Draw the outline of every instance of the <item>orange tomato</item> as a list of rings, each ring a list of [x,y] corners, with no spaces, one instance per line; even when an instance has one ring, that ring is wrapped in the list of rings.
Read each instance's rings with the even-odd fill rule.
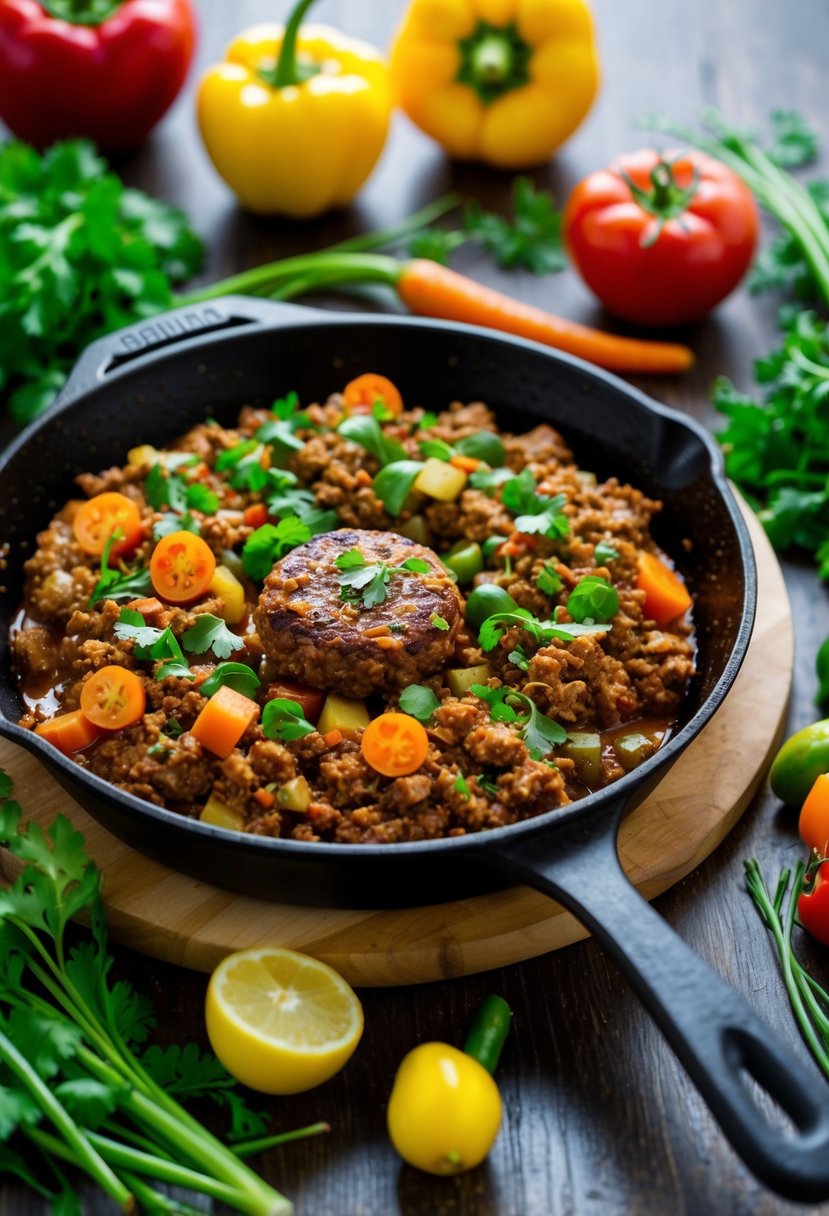
[[[92,674],[82,686],[80,698],[81,710],[88,721],[103,729],[116,730],[132,725],[140,719],[144,713],[146,701],[143,683],[136,673],[119,665],[107,665]]]
[[[143,541],[144,535],[138,506],[129,498],[117,492],[105,492],[91,498],[79,507],[72,524],[75,539],[84,551],[93,556],[102,556],[107,540],[117,528],[122,534],[110,551],[110,562],[130,553]]]
[[[378,772],[386,776],[395,777],[411,774],[422,765],[427,756],[429,743],[426,731],[419,721],[405,713],[388,712],[372,720],[364,730],[361,742],[361,752],[367,763]]]
[[[399,391],[392,381],[384,376],[374,373],[366,373],[347,383],[343,391],[346,413],[351,414],[363,413],[370,414],[375,403],[379,401],[394,415],[399,415],[403,409],[403,401]]]
[[[687,611],[693,604],[692,598],[685,585],[678,576],[653,553],[643,553],[639,560],[639,569],[636,586],[645,592],[644,612],[646,617],[653,619],[658,625],[665,625]]]
[[[257,714],[259,707],[254,701],[224,684],[207,702],[191,728],[191,733],[204,747],[223,760],[229,755]]]
[[[268,519],[268,513],[266,505],[262,502],[253,504],[245,509],[243,516],[243,522],[247,525],[257,529],[267,523]]]
[[[213,552],[202,538],[188,531],[177,531],[164,536],[157,544],[150,561],[150,573],[152,584],[158,595],[169,602],[178,604],[187,603],[200,597],[209,590],[216,568],[216,562]]]
[[[34,731],[49,742],[65,755],[69,755],[90,745],[101,733],[100,729],[87,719],[80,709],[72,712],[59,715],[47,721],[38,724]]]
[[[799,834],[810,849],[817,849],[823,857],[829,852],[829,773],[824,773],[817,777],[801,809],[799,820]]]

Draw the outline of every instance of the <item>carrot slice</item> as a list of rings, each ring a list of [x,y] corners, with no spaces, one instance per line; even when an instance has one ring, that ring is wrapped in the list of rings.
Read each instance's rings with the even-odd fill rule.
[[[80,697],[81,710],[86,718],[97,727],[110,730],[118,730],[134,724],[143,716],[146,703],[144,685],[136,673],[122,666],[113,664],[101,668],[92,674],[82,686]]]
[[[272,808],[276,800],[274,794],[263,786],[255,791],[253,797],[263,809],[268,810]]]
[[[224,684],[208,701],[191,728],[191,733],[204,748],[223,759],[229,755],[259,711],[257,703]]]
[[[86,718],[80,709],[54,717],[35,726],[35,732],[49,742],[64,754],[68,755],[86,748],[102,734],[101,730]]]
[[[817,777],[801,809],[799,820],[799,833],[804,842],[812,849],[817,849],[824,857],[829,851],[829,773],[824,773]]]
[[[639,569],[636,586],[645,592],[644,612],[646,617],[653,619],[658,625],[665,625],[687,611],[692,605],[692,598],[686,586],[672,570],[653,553],[643,553],[639,560]]]
[[[395,415],[399,415],[403,409],[403,402],[400,392],[391,380],[384,376],[374,373],[366,373],[347,383],[343,392],[347,414],[363,413],[371,413],[373,407],[378,401]]]
[[[479,459],[473,457],[461,455],[455,455],[450,459],[449,463],[454,467],[467,473],[471,473],[477,470],[481,463]]]
[[[428,753],[429,741],[425,728],[414,718],[404,713],[390,712],[381,715],[370,722],[364,731],[361,741],[361,750],[363,757],[370,766],[385,776],[397,777],[413,773],[423,764]]]

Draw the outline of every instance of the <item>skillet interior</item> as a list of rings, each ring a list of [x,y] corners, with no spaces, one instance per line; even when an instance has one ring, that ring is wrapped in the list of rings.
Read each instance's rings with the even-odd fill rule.
[[[16,723],[20,709],[9,667],[7,633],[22,599],[23,563],[33,548],[35,535],[72,491],[76,473],[122,463],[127,449],[142,441],[161,445],[209,415],[229,424],[242,404],[264,405],[292,387],[304,402],[321,398],[366,368],[386,374],[401,385],[406,401],[440,409],[452,399],[487,401],[504,428],[518,432],[545,418],[562,430],[582,468],[627,480],[664,501],[665,509],[654,526],[654,536],[676,559],[694,593],[699,673],[688,692],[675,738],[652,759],[611,787],[556,813],[486,834],[488,843],[501,833],[533,832],[615,798],[637,800],[713,712],[734,676],[747,645],[753,611],[754,570],[746,532],[723,479],[715,446],[699,427],[602,372],[536,345],[459,326],[401,318],[340,316],[291,308],[264,324],[235,323],[217,333],[192,337],[133,359],[112,337],[86,363],[108,371],[87,390],[82,376],[57,407],[18,441],[0,463],[0,542],[9,548],[0,599],[0,731],[29,747],[100,821],[137,848],[195,876],[251,894],[297,902],[385,907],[455,898],[504,883],[471,864],[475,836],[414,844],[342,846],[265,839],[224,832],[146,804],[87,774]]]

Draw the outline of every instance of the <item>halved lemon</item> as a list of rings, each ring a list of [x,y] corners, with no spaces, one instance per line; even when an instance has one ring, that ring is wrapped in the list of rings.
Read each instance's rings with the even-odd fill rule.
[[[343,1067],[355,1049],[363,1031],[363,1011],[358,998],[346,981],[328,965],[295,951],[276,947],[240,951],[225,958],[211,975],[206,998],[206,1021],[208,1036],[216,1056],[238,1081],[268,1095],[298,1093],[323,1083]]]

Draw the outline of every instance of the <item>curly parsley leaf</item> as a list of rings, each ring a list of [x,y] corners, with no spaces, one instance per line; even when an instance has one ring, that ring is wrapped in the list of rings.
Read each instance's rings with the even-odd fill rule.
[[[193,626],[182,635],[182,642],[185,648],[192,653],[202,654],[211,649],[218,659],[228,659],[233,652],[244,648],[244,639],[230,630],[224,620],[209,613],[199,614]]]
[[[272,739],[279,739],[286,742],[297,740],[317,730],[304,716],[302,707],[298,702],[284,698],[275,698],[268,701],[263,708],[261,723],[262,730],[266,737]]]
[[[202,695],[209,698],[224,685],[253,700],[261,684],[259,679],[253,670],[245,664],[234,662],[221,662],[203,683],[200,688]]]
[[[436,709],[440,707],[440,701],[432,689],[424,685],[412,684],[402,690],[399,699],[400,710],[423,722],[430,721]]]
[[[265,524],[252,533],[245,543],[242,552],[242,561],[244,572],[252,579],[262,581],[271,571],[275,563],[290,550],[310,539],[312,534],[310,526],[295,517],[289,516],[282,519],[276,524]]]
[[[566,605],[568,612],[577,623],[587,622],[609,623],[619,610],[619,597],[615,587],[605,579],[594,575],[590,575],[581,579],[570,593]]]
[[[113,547],[123,535],[121,528],[117,526],[107,539],[100,559],[100,576],[90,596],[89,607],[93,607],[100,601],[106,599],[114,600],[139,598],[147,595],[151,589],[151,582],[149,570],[145,568],[136,568],[122,571],[109,568],[109,558]]]

